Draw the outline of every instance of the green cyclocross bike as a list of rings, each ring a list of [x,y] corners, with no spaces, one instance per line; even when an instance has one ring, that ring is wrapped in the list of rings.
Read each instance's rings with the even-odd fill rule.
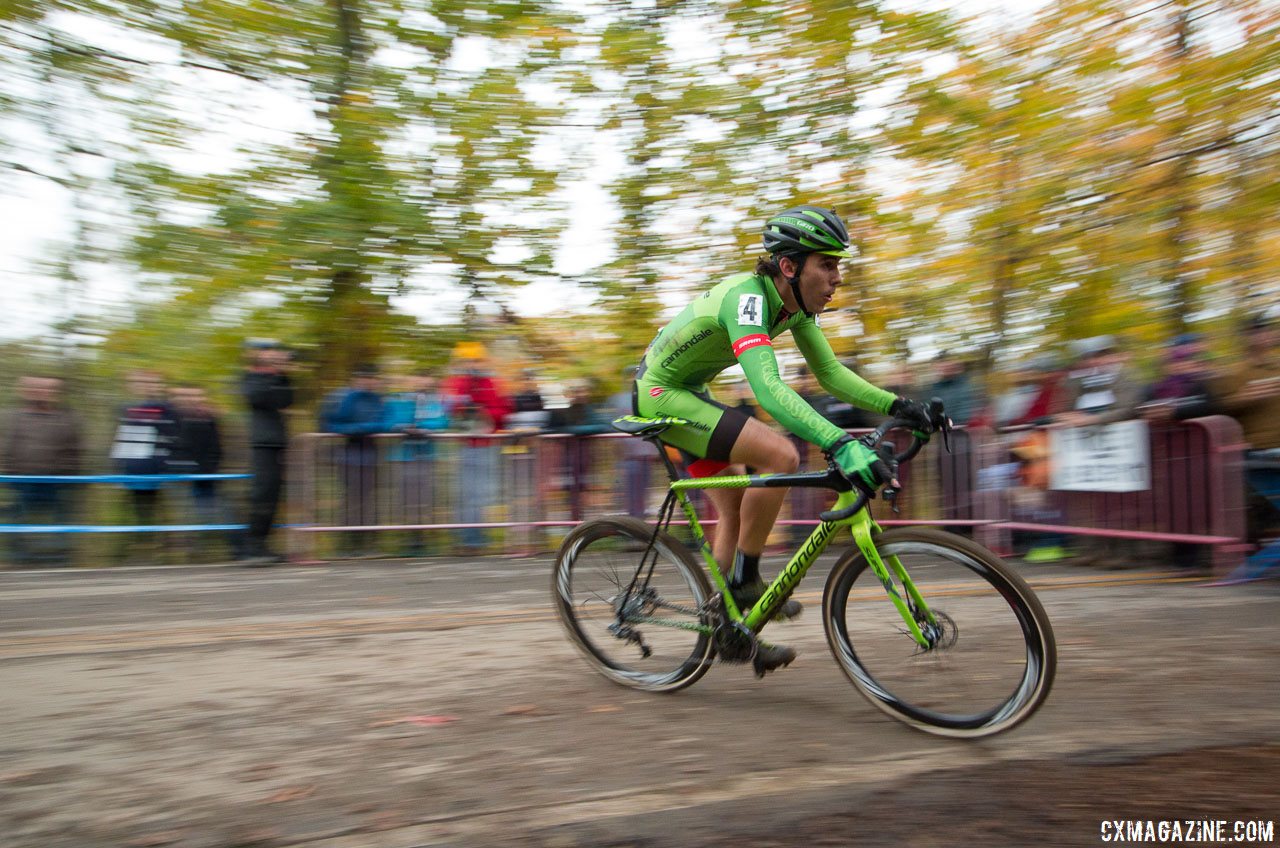
[[[852,484],[832,462],[825,472],[681,479],[657,438],[676,419],[624,417],[614,427],[656,445],[672,482],[654,525],[622,515],[583,522],[566,537],[556,557],[551,588],[558,614],[573,641],[598,671],[619,684],[647,691],[672,692],[698,681],[715,661],[754,663],[760,633],[840,529],[849,528],[856,544],[835,563],[826,582],[821,608],[827,640],[835,659],[855,687],[879,709],[917,729],[946,736],[976,738],[1008,730],[1031,716],[1048,697],[1056,667],[1056,645],[1048,617],[1029,585],[993,552],[960,536],[932,528],[899,528],[882,531],[865,507],[874,494]],[[837,501],[751,610],[739,610],[707,542],[687,493],[695,488],[806,487],[834,489]],[[890,420],[862,439],[895,463],[911,460],[928,439],[915,433],[910,449],[898,456],[884,437],[893,429],[909,429],[908,421]],[[667,533],[676,505],[681,506],[711,576],[711,582],[685,545]],[[936,400],[932,408],[936,426],[948,440],[949,423]],[[886,500],[898,494],[886,488]]]

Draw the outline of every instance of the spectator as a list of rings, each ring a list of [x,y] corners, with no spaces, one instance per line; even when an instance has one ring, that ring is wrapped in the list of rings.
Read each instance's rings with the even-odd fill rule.
[[[268,565],[283,561],[283,557],[269,548],[268,539],[274,525],[284,484],[288,438],[284,412],[294,402],[294,389],[289,376],[290,356],[288,351],[272,340],[255,340],[247,343],[248,366],[241,379],[241,392],[250,411],[249,433],[252,477],[249,500],[248,528],[240,548],[239,557],[246,565]]]
[[[1163,375],[1145,390],[1143,403],[1136,410],[1141,417],[1154,424],[1191,419],[1216,414],[1218,405],[1210,386],[1210,375],[1203,357],[1203,347],[1191,333],[1179,337],[1167,348],[1161,366]],[[1196,571],[1208,570],[1208,546],[1185,543],[1163,543],[1153,542],[1148,544],[1148,557]]]
[[[988,419],[988,423],[998,429],[1008,428],[1015,420],[1023,418],[1039,393],[1039,374],[1030,361],[1006,366],[1001,369],[1008,384],[1005,390],[991,397]]]
[[[1054,418],[1053,426],[1078,427],[1110,424],[1135,418],[1142,393],[1141,383],[1129,369],[1127,354],[1120,349],[1114,337],[1105,335],[1085,339],[1076,343],[1075,348],[1079,356],[1078,366],[1069,373],[1065,384],[1067,409]],[[1132,541],[1094,536],[1085,536],[1080,539],[1077,563],[1107,569],[1118,569],[1135,565],[1140,557],[1140,546]]]
[[[1175,343],[1168,348],[1162,365],[1163,376],[1146,389],[1143,403],[1138,410],[1143,417],[1151,421],[1183,420],[1215,414],[1218,405],[1211,390],[1208,370],[1193,344]]]
[[[1141,383],[1130,370],[1128,355],[1120,349],[1114,337],[1105,335],[1081,340],[1076,346],[1079,357],[1079,366],[1069,373],[1066,384],[1066,410],[1055,418],[1055,423],[1064,426],[1083,426],[1114,423],[1134,418],[1142,395]]]
[[[78,417],[61,403],[62,380],[53,377],[25,376],[18,383],[20,407],[9,415],[5,423],[2,462],[3,473],[11,475],[46,476],[76,475],[81,473],[82,426]],[[72,523],[74,486],[57,483],[19,483],[10,483],[14,496],[13,523],[31,525]],[[14,564],[66,566],[71,564],[71,545],[67,534],[39,534],[29,538],[24,533],[10,536]]]
[[[366,363],[355,367],[349,387],[332,392],[322,406],[321,421],[322,431],[347,436],[338,454],[344,491],[344,523],[348,526],[370,526],[378,524],[377,492],[378,447],[373,435],[388,431],[385,405],[380,391],[382,382],[376,365]],[[370,551],[366,533],[353,532],[343,535],[344,554],[363,555]]]
[[[176,473],[205,475],[219,473],[222,459],[222,445],[218,419],[203,390],[197,386],[183,385],[171,390],[170,394],[177,416],[176,441],[170,466]],[[226,516],[218,496],[218,483],[213,480],[195,480],[190,484],[195,522],[202,525],[226,523]],[[238,558],[241,551],[239,537],[233,537],[233,556]]]
[[[538,469],[540,448],[547,443],[531,438],[546,430],[551,417],[537,384],[537,373],[531,369],[524,369],[521,373],[513,399],[513,411],[505,417],[503,430],[509,435],[501,447],[505,473],[507,505],[510,511],[508,518],[513,521],[534,521],[541,515],[538,500],[539,488]],[[526,545],[534,545],[532,529],[526,529],[524,533]]]
[[[433,372],[423,370],[409,377],[407,390],[386,399],[387,430],[404,435],[403,441],[391,451],[391,459],[398,471],[404,524],[433,523],[433,508],[436,500],[435,493],[436,470],[434,462],[437,453],[435,444],[429,437],[431,432],[445,430],[449,422],[445,401],[439,390],[439,380]],[[412,557],[422,556],[425,552],[423,531],[411,531],[404,555]]]
[[[460,342],[454,349],[451,375],[444,380],[442,386],[448,408],[452,428],[472,435],[461,448],[460,521],[466,524],[486,523],[488,509],[495,499],[498,476],[499,443],[489,436],[504,428],[512,407],[511,399],[502,392],[485,364],[487,353],[481,342]],[[486,545],[486,534],[481,527],[464,528],[462,535],[464,547],[474,553]]]
[[[947,414],[956,426],[966,425],[983,406],[979,389],[970,376],[968,365],[964,360],[953,356],[944,351],[940,356],[936,368],[937,378],[925,393],[928,398],[938,397],[942,399]]]
[[[888,364],[885,375],[880,384],[888,391],[899,396],[913,396],[920,394],[922,390],[913,383],[914,375],[914,369],[904,362],[894,360]],[[876,421],[877,426],[880,421]]]
[[[512,399],[513,413],[541,413],[545,411],[544,400],[537,386],[537,373],[531,369],[526,369],[522,372]]]
[[[548,427],[550,420],[550,413],[545,407],[545,403],[537,384],[537,373],[530,369],[525,369],[521,374],[515,393],[512,397],[512,410],[505,418],[503,428],[515,433],[530,434],[543,431]]]
[[[153,371],[137,370],[128,375],[127,385],[131,400],[122,410],[111,454],[119,472],[126,475],[158,475],[167,473],[177,433],[177,415],[165,398],[164,385],[160,376]],[[159,497],[162,481],[132,481],[124,484],[130,495],[134,524],[142,526],[154,526],[158,521]],[[145,544],[151,540],[145,531],[135,539]],[[154,552],[166,543],[162,541],[159,545],[146,545]]]
[[[1249,493],[1248,534],[1251,541],[1261,548],[1223,582],[1234,583],[1274,576],[1280,568],[1280,542],[1265,543],[1280,526],[1280,510],[1276,507],[1280,496],[1280,330],[1275,319],[1259,316],[1251,319],[1246,329],[1246,355],[1244,361],[1222,380],[1221,392],[1226,410],[1240,422],[1248,448],[1246,452]]]
[[[643,439],[627,436],[615,442],[622,466],[621,480],[623,489],[623,501],[627,514],[644,520],[647,513],[647,498],[655,449]],[[623,388],[609,397],[606,406],[612,419],[634,414],[634,377],[638,366],[630,365],[623,370],[624,378]]]
[[[805,367],[801,366],[797,372],[796,391],[806,402],[825,418],[843,429],[853,429],[873,426],[867,413],[830,395],[821,389],[811,372]],[[808,451],[808,444],[793,436],[792,440],[800,449],[800,454],[803,458]],[[849,364],[851,370],[856,366]]]
[[[570,513],[574,520],[579,520],[584,516],[585,496],[588,490],[592,468],[591,457],[591,442],[587,437],[609,431],[610,416],[607,407],[599,403],[600,387],[595,379],[576,381],[571,390],[569,407],[555,410],[550,426],[555,431],[575,436],[566,444],[566,470],[570,479],[569,490]]]
[[[1065,384],[1067,372],[1060,358],[1052,353],[1047,353],[1034,358],[1029,364],[1029,373],[1034,376],[1035,394],[1022,414],[1008,421],[1006,426],[1046,425],[1050,423],[1059,415],[1067,410],[1067,393]]]

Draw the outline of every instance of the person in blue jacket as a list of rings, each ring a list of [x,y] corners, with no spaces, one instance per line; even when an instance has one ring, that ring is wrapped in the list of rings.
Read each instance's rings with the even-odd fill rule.
[[[388,432],[387,413],[381,390],[381,378],[375,364],[361,364],[354,369],[350,386],[329,394],[322,406],[320,426],[324,432],[346,436],[336,456],[344,488],[343,523],[348,526],[372,526],[379,523],[377,512],[378,464],[378,443],[373,437],[377,434]],[[345,552],[349,554],[365,553],[369,549],[367,533],[352,533],[343,537]]]
[[[434,373],[422,369],[408,378],[406,391],[390,396],[386,401],[386,418],[388,431],[404,435],[403,440],[391,450],[392,474],[399,481],[401,522],[408,525],[433,523],[436,471],[435,466],[436,446],[429,436],[432,432],[447,429],[449,421],[446,403],[439,391],[439,382]],[[421,556],[425,553],[423,532],[411,531],[404,555]]]

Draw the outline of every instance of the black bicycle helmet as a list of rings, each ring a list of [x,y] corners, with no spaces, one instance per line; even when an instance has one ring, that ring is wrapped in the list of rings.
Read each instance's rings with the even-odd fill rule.
[[[814,315],[805,304],[800,290],[799,279],[805,261],[812,252],[844,258],[854,257],[846,226],[834,211],[808,205],[801,205],[787,210],[769,219],[762,234],[763,245],[768,253],[775,258],[786,256],[797,259],[797,272],[787,279],[797,302],[806,315]]]
[[[853,257],[847,228],[834,211],[808,205],[802,205],[787,210],[769,219],[763,233],[763,244],[766,251],[773,256],[796,256],[815,252],[845,258]]]

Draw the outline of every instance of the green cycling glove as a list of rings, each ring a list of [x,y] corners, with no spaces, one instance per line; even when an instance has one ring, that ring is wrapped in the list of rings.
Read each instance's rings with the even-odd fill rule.
[[[851,481],[865,485],[869,491],[874,492],[882,485],[891,482],[894,478],[894,474],[882,456],[851,436],[846,435],[831,446],[827,453],[842,471]]]

